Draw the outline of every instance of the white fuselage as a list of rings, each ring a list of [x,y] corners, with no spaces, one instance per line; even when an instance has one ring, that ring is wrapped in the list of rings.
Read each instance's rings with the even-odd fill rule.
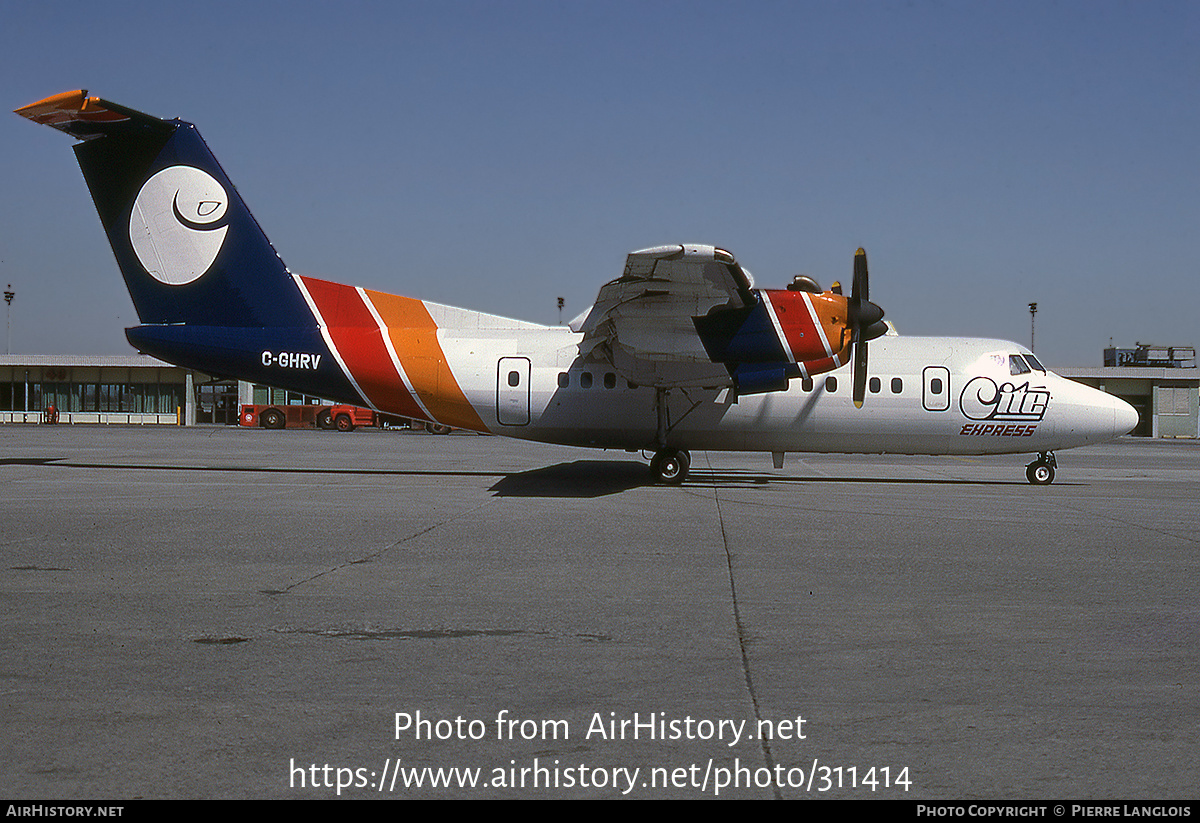
[[[677,388],[667,391],[666,445],[677,449],[862,453],[969,454],[1044,452],[1103,441],[1129,431],[1137,422],[1136,412],[1120,399],[1045,371],[1012,374],[1008,355],[1028,353],[1024,347],[1003,340],[885,336],[871,343],[868,391],[863,409],[856,409],[851,399],[849,366],[807,380],[793,379],[786,391],[737,397],[729,387]],[[606,364],[579,357],[580,335],[562,327],[466,333],[444,328],[438,333],[449,366],[471,402],[492,433],[524,439],[603,448],[654,449],[659,435],[655,388],[631,385]]]

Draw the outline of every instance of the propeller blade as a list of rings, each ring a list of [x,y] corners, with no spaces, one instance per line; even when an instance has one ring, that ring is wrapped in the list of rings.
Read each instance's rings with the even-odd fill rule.
[[[863,248],[859,248],[855,255],[853,272],[852,295],[852,300],[857,300],[865,301],[869,300],[869,289],[866,253]]]
[[[853,377],[853,400],[855,407],[860,409],[864,406],[865,388],[867,377],[867,366],[868,360],[866,340],[862,338],[860,329],[855,327],[853,342],[854,348]]]
[[[867,341],[881,335],[880,327],[886,330],[882,323],[883,310],[869,300],[869,280],[866,254],[864,248],[859,248],[854,257],[852,292],[848,305],[847,319],[851,328],[853,349],[852,379],[853,385],[852,399],[856,408],[862,408],[864,403],[868,360]]]

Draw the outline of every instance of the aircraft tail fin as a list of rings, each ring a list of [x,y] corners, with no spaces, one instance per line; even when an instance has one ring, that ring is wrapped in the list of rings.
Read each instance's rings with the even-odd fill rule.
[[[16,110],[20,116],[67,133],[81,141],[73,148],[142,324],[151,325],[187,325],[213,327],[313,327],[316,323],[297,284],[194,126],[181,120],[165,120],[115,104],[80,90],[53,96]]]

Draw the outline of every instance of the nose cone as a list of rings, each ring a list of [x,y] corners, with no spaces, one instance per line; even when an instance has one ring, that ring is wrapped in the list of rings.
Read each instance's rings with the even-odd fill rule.
[[[1056,433],[1062,448],[1101,442],[1129,433],[1137,426],[1139,418],[1136,409],[1124,400],[1094,388],[1066,380],[1056,385],[1055,400],[1051,403],[1058,403],[1062,413],[1057,419]]]
[[[1119,398],[1113,397],[1114,411],[1114,437],[1127,434],[1135,428],[1140,420],[1137,410],[1129,403]]]
[[[1093,436],[1088,439],[1092,442],[1099,442],[1128,434],[1137,426],[1139,419],[1138,411],[1126,401],[1098,390],[1092,390],[1091,399],[1098,413],[1094,420],[1095,430]]]

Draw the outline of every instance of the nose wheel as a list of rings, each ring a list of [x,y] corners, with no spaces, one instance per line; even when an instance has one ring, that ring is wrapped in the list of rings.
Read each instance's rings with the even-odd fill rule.
[[[1035,485],[1048,485],[1053,482],[1056,466],[1056,460],[1053,452],[1043,452],[1038,455],[1038,458],[1026,466],[1026,475],[1029,483]]]
[[[655,454],[650,463],[651,471],[657,481],[666,484],[681,484],[686,477],[690,466],[690,455],[686,450],[662,449]]]

